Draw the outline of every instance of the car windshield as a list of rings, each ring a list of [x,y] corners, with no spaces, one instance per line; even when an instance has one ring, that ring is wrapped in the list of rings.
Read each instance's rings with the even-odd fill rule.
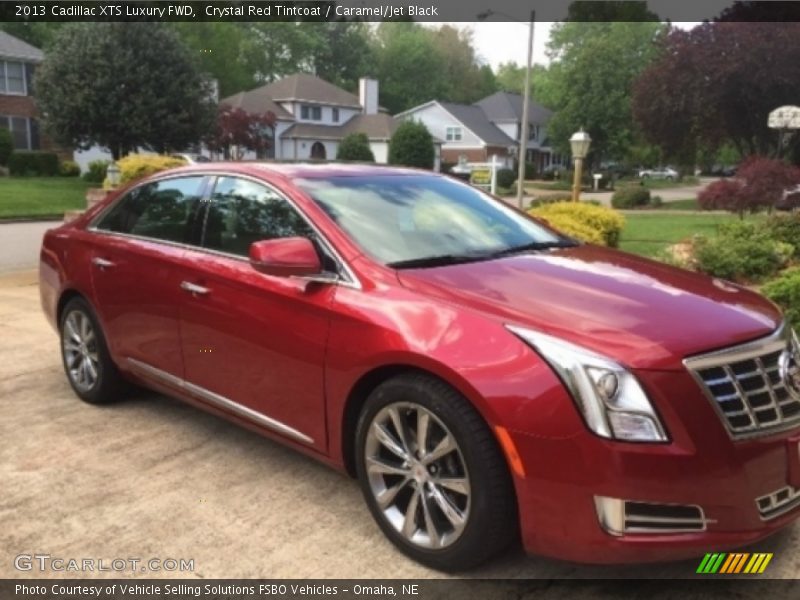
[[[421,267],[489,259],[513,253],[575,244],[571,240],[557,235],[472,187],[441,176],[429,175],[392,175],[388,176],[341,176],[324,178],[300,179],[295,181],[365,252],[384,264],[397,268]]]

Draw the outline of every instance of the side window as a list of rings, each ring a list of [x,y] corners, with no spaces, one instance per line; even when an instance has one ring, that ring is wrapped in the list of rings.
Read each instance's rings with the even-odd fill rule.
[[[269,188],[249,180],[232,177],[220,177],[217,181],[209,209],[203,241],[204,247],[246,257],[249,253],[249,248],[252,243],[260,240],[299,236],[313,238],[313,231],[302,217],[290,203]]]
[[[97,225],[98,229],[123,233],[182,243],[191,243],[197,220],[201,214],[200,205],[204,176],[197,176],[164,180],[143,185],[132,190],[105,215]]]

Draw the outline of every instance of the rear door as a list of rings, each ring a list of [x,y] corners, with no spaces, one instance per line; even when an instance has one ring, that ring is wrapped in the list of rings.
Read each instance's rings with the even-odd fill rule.
[[[202,248],[188,252],[180,280],[195,288],[184,293],[180,314],[186,385],[197,395],[212,404],[302,444],[325,451],[326,445],[323,368],[335,286],[322,283],[311,283],[295,278],[272,277],[255,271],[247,260],[250,244],[259,240],[298,236],[314,237],[314,231],[291,203],[275,188],[250,179],[232,176],[221,176],[217,180],[209,202]]]
[[[199,175],[164,179],[144,184],[131,190],[97,221],[91,229],[98,235],[92,254],[92,282],[99,315],[113,355],[121,368],[143,370],[152,375],[183,377],[183,364],[178,326],[178,305],[183,299],[179,266],[184,257],[186,245],[199,240],[202,211],[202,197],[207,178]]]

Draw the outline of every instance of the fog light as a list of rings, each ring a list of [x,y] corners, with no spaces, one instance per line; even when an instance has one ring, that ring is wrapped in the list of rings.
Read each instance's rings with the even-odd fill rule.
[[[616,438],[626,440],[636,440],[659,439],[661,434],[656,424],[647,416],[633,413],[623,412],[609,411],[608,418]]]

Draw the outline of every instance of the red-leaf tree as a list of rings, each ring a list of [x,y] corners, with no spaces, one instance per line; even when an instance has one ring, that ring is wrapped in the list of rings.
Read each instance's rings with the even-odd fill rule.
[[[785,191],[800,185],[800,168],[788,164],[782,161],[759,156],[752,156],[744,161],[739,167],[736,179],[730,180],[721,180],[708,185],[698,196],[698,202],[703,209],[721,209],[737,213],[741,216],[746,212],[755,212],[763,208],[771,208],[781,199]]]
[[[234,160],[241,160],[247,150],[259,153],[269,149],[273,143],[275,116],[271,111],[265,114],[256,114],[250,113],[240,108],[235,108],[225,105],[220,105],[215,126],[211,136],[206,140],[206,144],[212,151],[223,153],[228,157]]]
[[[767,127],[768,113],[781,105],[797,103],[800,91],[800,22],[706,22],[689,31],[673,29],[663,38],[660,56],[635,81],[633,93],[633,114],[648,140],[658,145],[669,155],[679,158],[698,143],[714,149],[727,140],[744,156],[755,154],[773,155],[777,149],[778,134]]]

